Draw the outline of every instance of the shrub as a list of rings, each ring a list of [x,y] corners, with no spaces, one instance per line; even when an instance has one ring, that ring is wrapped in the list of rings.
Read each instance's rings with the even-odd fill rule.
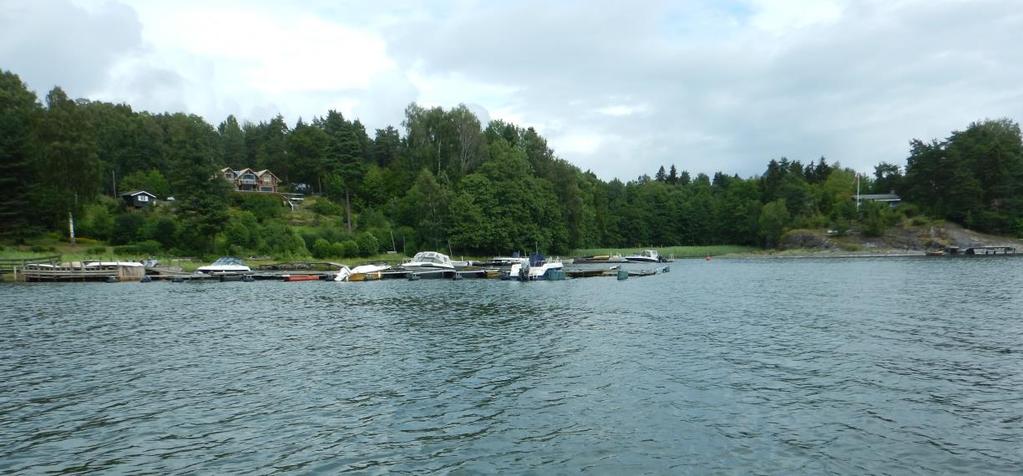
[[[250,212],[261,222],[279,216],[284,209],[283,201],[279,196],[272,194],[233,194],[236,203],[242,210]]]
[[[357,257],[359,254],[359,247],[356,241],[352,240],[347,240],[342,242],[341,243],[341,257],[348,258]]]
[[[357,236],[356,241],[359,250],[359,254],[364,257],[373,255],[377,253],[379,249],[379,243],[376,237],[372,233],[364,232]]]
[[[117,216],[114,220],[114,227],[111,236],[110,242],[114,244],[124,244],[129,243],[135,240],[141,227],[144,223],[144,219],[141,215],[134,213],[125,213]]]
[[[334,255],[334,250],[329,242],[322,238],[318,238],[315,242],[312,249],[312,253],[313,257],[321,259]]]
[[[97,247],[91,247],[86,250],[86,254],[93,255],[104,255],[108,253],[108,248],[104,246],[99,246]]]
[[[319,215],[330,216],[338,216],[342,215],[343,210],[341,206],[334,203],[328,199],[323,197],[321,197],[317,200],[309,207],[311,211]]]
[[[30,247],[30,251],[37,253],[51,252],[55,252],[56,250],[53,246],[48,246],[34,245]]]
[[[114,246],[114,252],[118,254],[139,255],[152,255],[159,254],[161,249],[160,243],[154,240],[147,240],[141,242],[118,246]]]

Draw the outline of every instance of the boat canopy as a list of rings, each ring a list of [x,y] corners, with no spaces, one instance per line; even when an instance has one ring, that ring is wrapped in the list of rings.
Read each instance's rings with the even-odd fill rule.
[[[430,251],[424,251],[414,255],[410,262],[404,264],[407,266],[426,266],[449,267],[453,266],[449,257],[441,253]]]

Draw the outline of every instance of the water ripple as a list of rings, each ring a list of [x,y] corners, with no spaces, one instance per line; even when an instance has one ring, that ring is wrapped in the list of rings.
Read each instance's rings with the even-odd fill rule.
[[[1015,473],[1023,466],[1023,322],[1023,272],[1018,260],[890,260],[688,261],[674,264],[670,274],[621,282],[599,278],[547,283],[448,281],[341,283],[74,284],[4,285],[0,292],[0,472],[245,473],[365,472],[558,473],[581,471],[605,473],[893,473],[916,472]]]

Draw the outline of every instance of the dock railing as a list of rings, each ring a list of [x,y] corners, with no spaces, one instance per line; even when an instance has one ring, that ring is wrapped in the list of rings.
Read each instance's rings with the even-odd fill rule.
[[[20,258],[0,259],[0,274],[11,273],[18,269],[22,268],[28,264],[43,264],[56,265],[61,262],[62,255],[56,255],[45,256],[26,258]]]

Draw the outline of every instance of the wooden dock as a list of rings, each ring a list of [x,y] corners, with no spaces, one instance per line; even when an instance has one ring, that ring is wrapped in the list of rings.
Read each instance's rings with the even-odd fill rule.
[[[960,255],[973,256],[984,255],[988,256],[1001,255],[1012,255],[1016,254],[1016,249],[1012,246],[974,246],[961,248],[954,246],[947,247],[945,251],[946,255]]]

